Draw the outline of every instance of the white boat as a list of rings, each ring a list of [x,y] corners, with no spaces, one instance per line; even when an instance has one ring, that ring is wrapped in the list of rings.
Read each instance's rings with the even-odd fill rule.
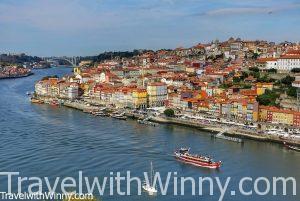
[[[153,195],[157,194],[157,190],[155,186],[153,184],[153,166],[151,161],[150,176],[150,182],[148,178],[148,182],[146,181],[144,181],[142,188],[146,191],[147,191],[149,195]]]
[[[217,138],[226,140],[240,143],[243,143],[243,140],[242,139],[233,137],[226,136],[223,134],[227,132],[231,129],[229,128],[225,128],[225,129],[221,131],[216,135],[214,136]]]
[[[266,134],[271,135],[273,135],[285,137],[289,137],[289,133],[284,131],[285,130],[277,129],[270,129],[266,131]]]
[[[101,111],[97,112],[92,113],[96,116],[107,116],[109,115]]]
[[[146,125],[154,126],[154,127],[158,125],[158,124],[148,121],[144,119],[145,120],[137,120],[138,123]]]
[[[111,117],[117,119],[122,120],[126,120],[127,118],[127,117],[121,114],[117,115],[111,115]]]

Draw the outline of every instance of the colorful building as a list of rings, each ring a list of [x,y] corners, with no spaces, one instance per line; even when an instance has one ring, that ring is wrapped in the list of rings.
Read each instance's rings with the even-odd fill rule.
[[[148,99],[150,108],[151,107],[158,107],[163,106],[166,104],[167,98],[167,86],[165,83],[159,82],[155,82],[153,83],[149,83],[147,87]]]
[[[266,106],[260,106],[259,109],[259,120],[263,122],[274,123],[279,124],[283,124],[291,126],[295,126],[299,127],[300,125],[300,112],[295,111],[291,110],[279,109],[281,108]]]
[[[145,89],[134,89],[132,92],[132,99],[134,108],[139,109],[146,108],[147,106],[147,90]]]

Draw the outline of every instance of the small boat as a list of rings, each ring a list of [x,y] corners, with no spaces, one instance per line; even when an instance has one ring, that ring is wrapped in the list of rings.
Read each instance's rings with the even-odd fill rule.
[[[127,117],[123,115],[112,115],[111,117],[116,119],[123,120],[127,120]]]
[[[34,103],[41,104],[45,102],[42,100],[37,99],[33,98],[31,98],[31,103]]]
[[[100,112],[93,112],[92,114],[96,116],[107,116],[109,115],[103,112],[99,111]]]
[[[284,141],[284,146],[289,149],[300,152],[300,147],[296,147],[296,146],[289,145],[285,142]]]
[[[58,101],[51,101],[49,104],[52,106],[58,106],[59,105]]]
[[[27,90],[26,95],[30,96],[32,94],[28,91]]]
[[[154,171],[153,170],[153,165],[151,161],[150,174],[150,182],[148,178],[148,181],[144,181],[142,188],[146,191],[147,191],[149,195],[153,195],[157,194],[157,190],[155,186],[154,184],[153,186],[153,175]]]
[[[151,121],[141,120],[137,120],[138,123],[147,125],[154,126],[154,127],[158,125],[157,123],[149,122]]]
[[[222,163],[221,161],[217,162],[215,162],[209,157],[200,155],[192,154],[189,153],[190,148],[180,148],[180,149],[174,152],[174,157],[180,161],[185,163],[193,165],[199,167],[203,167],[207,168],[214,169],[220,168]]]
[[[111,114],[111,117],[114,118],[121,120],[126,120],[127,118],[125,115],[125,113],[119,113],[115,112]]]

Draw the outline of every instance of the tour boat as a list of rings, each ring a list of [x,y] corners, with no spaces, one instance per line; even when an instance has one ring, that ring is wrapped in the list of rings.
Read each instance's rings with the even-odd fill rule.
[[[144,181],[142,188],[146,191],[147,191],[149,195],[155,195],[157,193],[157,189],[156,188],[154,184],[153,186],[153,165],[151,161],[150,176],[150,182],[148,178],[148,181]]]
[[[184,148],[180,148],[180,149],[174,152],[174,157],[180,161],[185,163],[193,165],[199,167],[203,167],[212,169],[216,169],[221,167],[221,161],[217,162],[215,162],[209,157],[199,155],[191,154],[189,152],[190,149]]]
[[[300,152],[300,147],[293,146],[289,145],[285,142],[284,141],[284,146],[289,149]]]

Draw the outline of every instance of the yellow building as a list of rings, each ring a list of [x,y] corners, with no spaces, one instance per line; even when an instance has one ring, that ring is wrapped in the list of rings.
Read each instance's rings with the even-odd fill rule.
[[[260,106],[259,111],[259,115],[260,121],[268,122],[272,123],[281,124],[292,125],[297,124],[297,121],[295,121],[295,116],[296,116],[300,113],[290,110],[285,110],[274,107],[266,106]]]
[[[254,122],[258,121],[258,112],[253,112],[253,121],[256,121]]]
[[[257,83],[256,85],[257,91],[257,95],[261,95],[265,93],[266,89],[271,90],[273,89],[273,83]]]
[[[133,104],[135,108],[146,108],[147,106],[147,91],[144,89],[135,89],[134,91],[133,89],[132,96]]]
[[[273,112],[272,117],[272,122],[277,123],[285,124],[289,125],[293,125],[293,116],[295,116],[291,113],[283,112],[277,111],[279,112]]]
[[[83,95],[85,96],[89,96],[90,92],[93,88],[94,85],[92,81],[90,82],[82,83],[80,86],[80,87],[83,91]]]
[[[78,67],[74,67],[76,68],[73,68],[74,75],[76,76],[77,75],[81,75],[81,69]]]

